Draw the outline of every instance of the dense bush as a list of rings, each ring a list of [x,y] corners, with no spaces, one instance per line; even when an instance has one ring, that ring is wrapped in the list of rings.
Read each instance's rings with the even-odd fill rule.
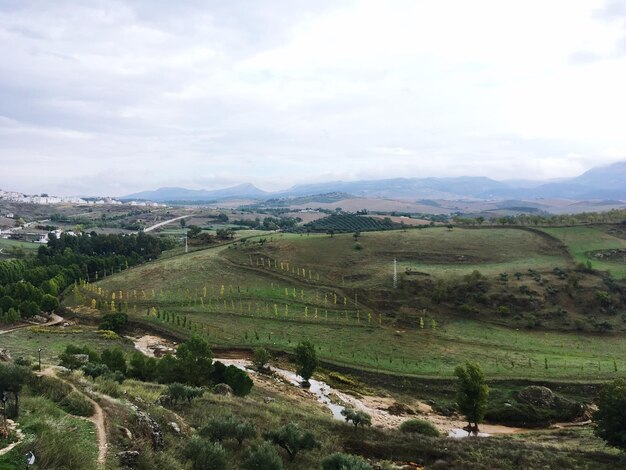
[[[128,315],[125,313],[110,313],[103,316],[99,326],[99,330],[110,330],[115,332],[119,332],[127,325],[128,321]]]
[[[254,350],[253,363],[254,367],[259,371],[263,371],[267,370],[269,366],[269,362],[271,359],[271,355],[266,349],[261,347]]]
[[[356,429],[359,425],[362,427],[367,426],[371,426],[371,416],[365,412],[360,410],[356,411],[350,408],[346,408],[341,411],[341,413],[345,418],[347,422],[352,422]]]
[[[101,363],[95,363],[89,362],[81,367],[81,368],[86,376],[96,379],[96,378],[109,373],[110,371],[109,367],[105,364]]]
[[[349,454],[339,453],[334,453],[327,457],[322,462],[322,470],[372,470],[372,467],[363,458]]]
[[[250,470],[283,470],[283,465],[282,460],[275,448],[268,443],[266,442],[249,447],[245,452],[242,460],[243,468]]]
[[[224,383],[228,384],[232,388],[235,395],[240,396],[244,396],[250,393],[254,382],[249,377],[246,372],[233,365],[226,367],[224,375]]]
[[[61,359],[60,365],[70,369],[76,369],[84,365],[75,355],[85,355],[89,358],[87,362],[96,363],[100,363],[101,361],[98,353],[87,346],[83,346],[67,345],[65,351],[59,355],[60,361]]]
[[[81,416],[85,417],[92,416],[94,412],[93,404],[80,393],[76,391],[73,391],[63,399],[59,404],[66,412],[77,416]]]
[[[128,373],[129,377],[145,381],[154,381],[157,375],[157,364],[158,362],[156,358],[149,358],[140,352],[136,351],[132,354],[129,364]]]
[[[623,379],[619,379],[605,386],[601,392],[597,402],[598,410],[593,416],[593,420],[596,426],[595,431],[596,435],[604,440],[610,445],[626,451],[626,381]]]
[[[191,402],[195,398],[202,396],[205,390],[200,387],[195,387],[189,386],[175,382],[176,383],[169,384],[167,391],[167,397],[168,395],[175,405],[179,400],[187,400],[187,402]]]
[[[294,460],[296,456],[300,451],[321,448],[315,437],[311,432],[301,432],[295,423],[290,423],[276,430],[267,433],[263,436],[268,440],[284,449],[288,453],[290,460]]]
[[[303,341],[296,347],[295,354],[295,361],[297,368],[296,372],[306,383],[310,379],[318,365],[318,362],[314,345],[308,341]]]
[[[205,439],[194,436],[188,442],[184,450],[184,454],[187,459],[191,460],[192,464],[191,468],[194,470],[223,470],[227,468],[227,464],[226,453],[223,447],[218,443],[214,443]]]
[[[210,377],[211,382],[216,383],[224,383],[230,386],[235,394],[239,396],[244,396],[248,394],[253,386],[253,382],[249,377],[246,372],[233,365],[227,366],[218,361],[213,364],[213,370]]]
[[[111,349],[113,350],[106,349],[102,351],[101,356],[101,362],[107,366],[111,371],[118,371],[125,375],[127,368],[126,361],[124,352],[118,348]]]
[[[251,422],[243,421],[231,415],[211,419],[200,431],[201,436],[208,438],[214,441],[220,442],[226,439],[236,439],[240,446],[245,439],[250,439],[256,437],[256,430]]]
[[[428,421],[419,419],[411,419],[401,423],[400,428],[401,432],[411,433],[415,433],[434,437],[438,437],[441,435],[435,425]]]

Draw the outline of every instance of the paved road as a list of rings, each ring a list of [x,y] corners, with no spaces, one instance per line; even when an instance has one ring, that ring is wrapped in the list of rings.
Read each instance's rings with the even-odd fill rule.
[[[33,322],[25,323],[16,326],[9,329],[4,330],[0,330],[0,335],[8,333],[16,330],[22,328],[30,326],[53,326],[58,324],[64,321],[64,318],[56,314],[52,314],[51,317],[52,317],[51,321],[42,324]]]
[[[144,229],[144,233],[147,232],[151,231],[155,229],[179,220],[186,218],[192,217],[192,215],[186,215],[182,216],[167,220],[168,221],[161,222],[152,226],[148,227]]]

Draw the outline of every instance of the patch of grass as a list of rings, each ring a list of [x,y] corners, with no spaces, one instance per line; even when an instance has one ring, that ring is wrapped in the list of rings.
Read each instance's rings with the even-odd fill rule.
[[[93,415],[94,411],[94,407],[92,403],[83,396],[83,394],[76,391],[73,391],[65,397],[59,404],[65,411],[73,415],[77,416],[88,417]]]
[[[567,247],[571,254],[577,262],[586,264],[589,260],[594,269],[606,271],[610,271],[615,278],[621,279],[626,277],[626,264],[620,261],[614,261],[600,260],[588,256],[589,252],[600,250],[626,248],[626,240],[607,233],[607,226],[580,226],[574,227],[542,228],[543,231],[561,240]]]
[[[36,464],[32,469],[69,470],[90,470],[94,468],[98,450],[96,441],[94,425],[90,422],[68,415],[53,402],[47,398],[26,394],[22,397],[21,414],[18,422],[26,437],[24,443],[18,446],[6,455],[0,457],[0,469],[23,468],[25,454],[32,450],[36,457]]]
[[[38,349],[42,348],[41,356],[43,364],[57,365],[59,361],[58,357],[65,349],[68,344],[85,345],[100,352],[104,349],[110,349],[114,347],[119,347],[126,351],[130,352],[134,350],[133,344],[128,339],[111,340],[105,339],[94,327],[82,326],[78,332],[73,326],[68,334],[61,327],[39,327],[35,330],[28,328],[19,329],[8,334],[2,335],[2,347],[8,349],[13,357],[22,357],[30,359],[34,365],[38,361]]]

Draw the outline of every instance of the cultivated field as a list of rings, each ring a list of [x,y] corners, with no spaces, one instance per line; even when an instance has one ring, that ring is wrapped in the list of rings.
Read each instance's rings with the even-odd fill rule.
[[[212,343],[227,346],[266,346],[288,351],[304,338],[313,340],[323,360],[366,369],[405,374],[449,377],[456,365],[470,359],[479,361],[489,376],[558,379],[608,379],[621,375],[626,368],[626,346],[621,335],[551,332],[513,328],[505,317],[497,324],[486,324],[462,313],[450,315],[450,309],[414,306],[406,322],[402,315],[363,302],[371,289],[384,290],[394,297],[391,287],[391,261],[397,257],[402,279],[404,268],[410,268],[440,279],[479,271],[496,279],[502,272],[529,271],[549,275],[555,267],[568,268],[574,264],[559,242],[540,233],[519,229],[448,229],[439,227],[419,230],[366,233],[359,238],[362,249],[355,249],[353,235],[309,235],[277,234],[267,236],[265,244],[252,240],[171,257],[137,267],[81,288],[78,295],[67,299],[68,304],[92,305],[92,298],[101,310],[122,309],[133,317],[185,335],[196,332],[207,336]]]

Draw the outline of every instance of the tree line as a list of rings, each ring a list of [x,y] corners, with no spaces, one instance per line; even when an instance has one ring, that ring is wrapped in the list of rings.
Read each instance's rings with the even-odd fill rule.
[[[101,235],[94,232],[88,234],[71,235],[63,234],[58,238],[51,233],[48,245],[40,247],[36,256],[18,260],[0,261],[0,322],[13,323],[23,317],[30,317],[41,312],[53,312],[59,307],[58,296],[69,286],[82,280],[94,280],[111,273],[157,258],[164,249],[170,248],[169,242],[141,233],[137,235]]]

